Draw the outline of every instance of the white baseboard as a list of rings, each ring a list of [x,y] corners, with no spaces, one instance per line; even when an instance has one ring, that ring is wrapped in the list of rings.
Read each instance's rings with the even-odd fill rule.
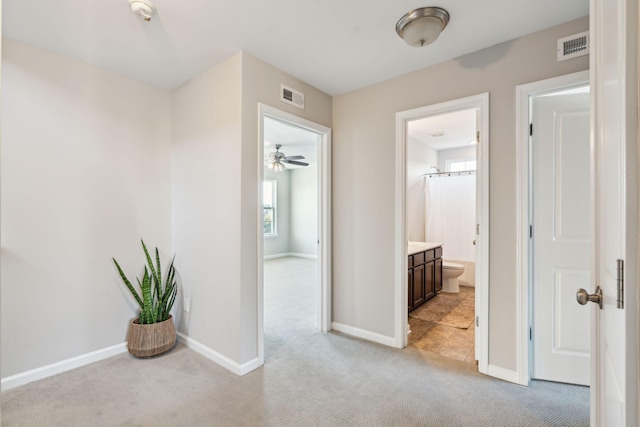
[[[526,384],[521,384],[519,375],[517,371],[507,369],[494,365],[489,364],[488,366],[487,375],[513,383],[521,385],[528,385]]]
[[[8,390],[35,381],[42,379],[105,359],[128,351],[126,342],[68,359],[52,364],[0,379],[0,386],[3,391]]]
[[[266,255],[263,257],[265,260],[281,258],[288,257],[296,257],[310,259],[317,259],[317,255],[304,254],[298,253],[279,253],[281,254]]]
[[[263,365],[257,357],[246,363],[240,364],[184,334],[178,331],[178,340],[186,346],[207,358],[217,364],[234,373],[241,376],[258,368]]]
[[[388,346],[392,347],[396,347],[396,341],[394,337],[390,337],[369,331],[335,322],[332,322],[332,329],[342,333],[356,337]]]
[[[296,253],[289,253],[288,256],[299,257],[299,258],[314,259],[314,260],[318,258],[317,255],[308,254]]]
[[[263,364],[258,357],[257,357],[241,365],[240,366],[239,375],[241,376],[246,374],[256,369],[260,368]]]

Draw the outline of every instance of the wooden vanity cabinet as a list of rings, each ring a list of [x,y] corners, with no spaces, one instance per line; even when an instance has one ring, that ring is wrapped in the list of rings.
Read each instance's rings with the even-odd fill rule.
[[[430,261],[425,264],[425,269],[424,288],[425,298],[424,302],[436,295],[435,276],[435,261]],[[414,305],[422,304],[414,300]]]
[[[442,286],[443,282],[442,278],[443,270],[442,272],[443,267],[443,263],[442,258],[439,258],[434,261],[434,269],[435,267],[434,276],[435,292],[438,293],[442,290]]]
[[[412,289],[413,297],[413,305],[416,306],[421,304],[425,302],[426,298],[424,284],[426,277],[425,272],[425,268],[426,264],[422,264],[417,266],[412,269],[412,280],[410,283]]]
[[[442,247],[437,248],[409,255],[408,264],[408,307],[410,311],[418,307],[441,291],[442,287]]]

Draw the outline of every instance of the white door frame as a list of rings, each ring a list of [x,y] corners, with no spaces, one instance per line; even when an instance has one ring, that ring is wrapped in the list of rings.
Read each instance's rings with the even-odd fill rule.
[[[292,124],[296,126],[310,130],[320,135],[320,141],[317,148],[318,156],[318,197],[317,201],[318,215],[318,248],[317,252],[318,270],[318,288],[316,312],[318,316],[317,321],[317,327],[322,332],[327,332],[331,330],[331,291],[332,287],[331,260],[331,129],[324,126],[264,104],[258,103],[258,179],[256,183],[258,190],[258,206],[262,206],[262,181],[264,177],[264,118],[268,117]],[[264,243],[262,210],[258,209],[257,215],[258,233],[257,257],[258,287],[258,304],[257,308],[258,316],[258,355],[260,364],[264,364],[264,274],[263,270],[264,254]]]
[[[476,246],[480,262],[476,263],[476,327],[475,348],[479,372],[488,374],[488,350],[489,242],[489,93],[477,95],[396,113],[396,168],[395,233],[395,347],[404,348],[407,343],[407,320],[408,316],[407,297],[407,252],[406,197],[406,167],[407,123],[412,120],[470,109],[479,109],[480,141],[478,148],[476,180],[481,189],[481,194],[476,201],[476,216],[478,220],[480,233],[477,237]]]
[[[531,192],[530,180],[531,176],[530,160],[530,125],[531,121],[530,102],[530,97],[589,84],[589,70],[522,85],[516,86],[516,113],[517,121],[516,126],[517,136],[516,159],[517,217],[516,227],[517,233],[517,250],[516,270],[517,304],[518,311],[517,320],[517,382],[522,385],[529,385],[531,378],[532,349],[530,343],[530,330],[532,318],[531,277],[532,272],[530,230],[531,221],[530,212],[531,206],[530,202]]]

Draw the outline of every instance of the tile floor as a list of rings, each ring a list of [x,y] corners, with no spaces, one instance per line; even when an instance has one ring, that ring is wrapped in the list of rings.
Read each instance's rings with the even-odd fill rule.
[[[446,357],[475,364],[475,325],[473,321],[467,329],[459,328],[414,317],[409,314],[409,323],[411,332],[408,336],[408,345],[413,346],[425,351],[434,352]],[[436,311],[442,311],[443,304],[450,304],[451,297],[457,297],[460,303],[456,307],[465,307],[473,312],[474,306],[468,302],[475,299],[475,288],[463,286],[459,294],[446,294],[446,300],[438,295],[424,305]]]

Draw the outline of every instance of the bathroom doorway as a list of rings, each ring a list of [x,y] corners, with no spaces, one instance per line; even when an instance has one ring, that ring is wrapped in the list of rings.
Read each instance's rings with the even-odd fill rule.
[[[330,157],[330,129],[267,106],[260,105],[260,134],[259,143],[260,209],[258,217],[260,234],[258,253],[259,296],[258,305],[259,356],[262,363],[271,356],[291,344],[319,331],[326,332],[330,323],[330,177],[328,173]]]
[[[408,273],[409,325],[407,345],[457,360],[475,363],[475,340],[476,180],[476,152],[478,136],[478,109],[471,108],[408,121],[407,126],[407,195],[406,200],[409,267]],[[433,246],[440,248],[433,255],[435,259],[431,269],[429,251],[422,252],[422,247],[416,242],[426,242],[426,248]],[[423,279],[425,283],[425,292],[421,292]],[[424,267],[420,263],[424,254]],[[432,275],[434,284],[429,284]]]
[[[477,361],[480,372],[487,372],[488,280],[488,93],[476,96],[397,113],[397,153],[401,163],[397,177],[397,214],[396,281],[399,340],[401,348],[420,339],[425,350],[473,363]],[[431,270],[429,266],[430,251],[433,245],[435,291],[426,294],[426,302],[410,297],[420,287],[415,285],[415,277],[428,283]],[[426,273],[422,273],[420,265],[414,267],[415,255],[421,261],[425,258]],[[423,254],[414,252],[421,248],[418,242],[424,243],[427,250]],[[438,283],[442,283],[443,289],[438,293]],[[443,269],[438,271],[440,261]],[[429,337],[429,328],[434,336]]]

